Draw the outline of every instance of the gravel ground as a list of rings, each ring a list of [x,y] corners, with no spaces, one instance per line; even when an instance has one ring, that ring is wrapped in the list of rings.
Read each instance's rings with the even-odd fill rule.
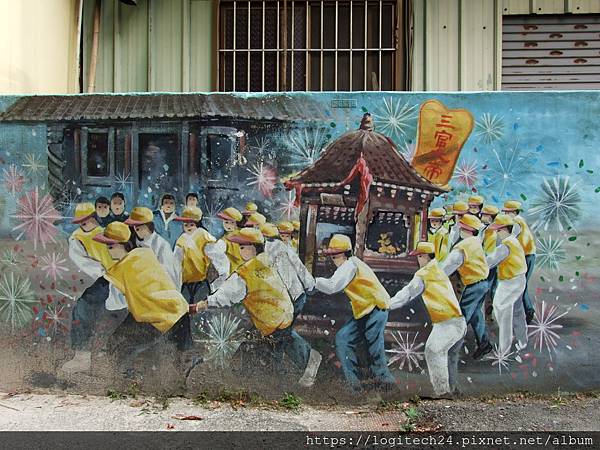
[[[474,431],[510,430],[537,431],[591,431],[600,429],[600,397],[591,394],[536,396],[521,394],[495,398],[475,398],[458,400],[420,401],[416,403],[383,403],[353,407],[313,407],[302,405],[288,410],[281,403],[252,400],[200,401],[183,398],[125,397],[123,393],[104,397],[36,392],[0,393],[0,431],[49,431],[53,430],[102,431],[152,430],[209,431],[393,431]]]

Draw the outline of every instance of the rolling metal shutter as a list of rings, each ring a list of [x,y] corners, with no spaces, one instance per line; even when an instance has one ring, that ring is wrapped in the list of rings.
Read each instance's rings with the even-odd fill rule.
[[[600,89],[600,15],[530,15],[526,16],[503,16],[502,63],[502,90],[553,90]]]

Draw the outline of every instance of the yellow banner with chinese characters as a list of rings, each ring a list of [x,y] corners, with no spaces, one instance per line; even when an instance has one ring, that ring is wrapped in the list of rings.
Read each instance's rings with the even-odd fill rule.
[[[447,185],[451,178],[462,147],[473,129],[474,121],[470,112],[465,109],[449,109],[438,100],[428,100],[422,104],[420,109],[417,138],[417,146],[411,164],[420,174],[432,182],[442,186]]]

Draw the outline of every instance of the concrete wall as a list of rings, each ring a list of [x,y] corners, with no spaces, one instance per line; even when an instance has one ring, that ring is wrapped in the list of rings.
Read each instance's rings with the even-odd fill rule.
[[[79,91],[78,72],[78,2],[74,0],[24,0],[20,1],[0,0],[0,53],[2,57],[0,64],[0,93],[67,93]]]
[[[290,205],[295,196],[283,189],[282,180],[310,165],[325,147],[346,132],[357,129],[364,110],[372,113],[377,131],[390,138],[409,161],[416,150],[420,105],[434,98],[450,109],[466,109],[476,121],[464,144],[450,182],[451,192],[434,200],[434,207],[465,199],[475,193],[485,196],[486,203],[501,206],[508,199],[520,200],[537,242],[537,260],[527,287],[537,312],[528,329],[529,341],[526,349],[501,355],[496,350],[477,361],[471,358],[477,345],[470,329],[461,348],[458,366],[461,389],[471,393],[526,390],[591,389],[598,387],[600,362],[595,356],[600,335],[599,314],[597,233],[600,160],[596,151],[600,138],[594,119],[600,112],[599,91],[542,93],[417,93],[313,94],[313,99],[331,112],[331,119],[320,123],[297,120],[289,127],[252,128],[262,120],[249,121],[245,159],[235,159],[241,166],[240,190],[232,205],[242,209],[247,201],[254,201],[271,222],[298,217],[299,210]],[[46,126],[43,122],[36,125],[0,123],[0,198],[3,238],[0,244],[0,326],[11,342],[36,356],[35,363],[25,353],[17,359],[24,381],[52,375],[62,379],[58,369],[68,357],[72,306],[93,281],[69,260],[67,245],[74,205],[127,187],[127,180],[115,179],[113,187],[91,189],[75,182],[69,195],[56,205],[34,202],[47,194]],[[210,312],[193,328],[197,340],[193,351],[207,360],[190,378],[198,390],[220,385],[257,389],[268,392],[297,389],[294,384],[300,374],[284,359],[288,374],[282,377],[278,366],[252,365],[240,374],[231,358],[243,339],[241,334],[214,332],[225,323],[233,330],[254,329],[241,307]],[[385,335],[386,353],[400,396],[432,394],[424,352],[431,325],[419,299],[391,315]],[[316,385],[305,396],[346,390],[333,338],[352,315],[345,297],[311,296],[295,329],[324,356]],[[201,200],[208,228],[218,237],[223,231],[216,213],[231,204],[212,204]],[[142,385],[154,380],[159,387],[178,378],[150,368],[161,364],[152,356]],[[498,325],[489,318],[487,324],[493,344],[498,342]],[[128,209],[139,203],[148,204],[146,191],[136,199],[128,195]],[[42,228],[32,226],[40,209],[46,209]],[[4,97],[0,110],[9,107],[17,98]],[[179,206],[183,203],[182,192],[174,191]],[[94,354],[94,361],[102,361],[106,354]],[[355,107],[341,109],[334,107],[341,104]],[[247,347],[241,355],[253,354]],[[73,385],[83,382],[76,377]]]

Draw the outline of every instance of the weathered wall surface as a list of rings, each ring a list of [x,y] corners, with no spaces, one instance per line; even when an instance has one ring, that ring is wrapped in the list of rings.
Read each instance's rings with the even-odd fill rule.
[[[283,181],[313,164],[327,146],[349,131],[356,130],[365,111],[372,114],[376,131],[390,138],[406,161],[414,160],[420,105],[434,98],[450,109],[467,109],[476,122],[463,147],[450,183],[451,191],[434,199],[432,207],[447,205],[479,193],[487,203],[501,207],[506,200],[519,200],[537,243],[537,260],[527,289],[535,304],[536,317],[528,326],[528,347],[502,355],[496,349],[479,360],[471,358],[476,345],[470,326],[461,350],[458,370],[461,389],[472,392],[525,389],[545,391],[560,388],[590,389],[599,387],[599,362],[595,354],[600,336],[599,313],[597,233],[600,159],[596,151],[600,138],[595,119],[600,112],[600,92],[539,93],[377,93],[311,94],[310,99],[320,105],[330,119],[274,123],[265,128],[263,119],[246,119],[244,127],[245,150],[242,157],[234,152],[228,166],[239,173],[236,194],[226,203],[212,202],[203,179],[187,188],[200,193],[207,228],[217,237],[224,233],[217,213],[230,205],[242,210],[247,201],[254,201],[270,222],[298,219],[301,211],[293,205],[294,192],[284,190]],[[75,205],[119,190],[126,194],[128,211],[137,203],[157,208],[154,189],[175,194],[178,214],[182,212],[184,200],[178,177],[171,167],[163,166],[165,177],[142,187],[139,174],[116,172],[109,186],[90,186],[68,179],[65,194],[57,201],[50,196],[48,176],[48,127],[44,122],[20,123],[0,122],[0,220],[2,236],[0,254],[0,324],[11,345],[21,345],[37,356],[36,365],[24,356],[11,362],[19,370],[5,384],[31,380],[32,372],[54,374],[70,353],[71,308],[92,281],[69,258],[67,244]],[[297,377],[274,374],[268,382],[253,373],[231,374],[231,359],[244,338],[241,330],[254,328],[240,306],[208,314],[194,327],[195,351],[207,360],[199,372],[191,372],[195,387],[226,381],[235,387],[256,383],[269,392],[289,389]],[[429,393],[431,389],[424,352],[431,326],[418,298],[384,331],[389,365],[401,394]],[[333,337],[352,315],[346,298],[311,295],[295,327],[323,357],[316,384],[308,392],[317,393],[345,385]],[[498,343],[498,324],[487,318],[492,343]],[[6,110],[18,100],[17,96],[0,98],[0,110]],[[286,100],[303,101],[301,96],[287,95]],[[232,125],[231,120],[220,118],[216,123]],[[136,119],[136,126],[143,126],[144,119]],[[277,95],[268,101],[279,102]]]

